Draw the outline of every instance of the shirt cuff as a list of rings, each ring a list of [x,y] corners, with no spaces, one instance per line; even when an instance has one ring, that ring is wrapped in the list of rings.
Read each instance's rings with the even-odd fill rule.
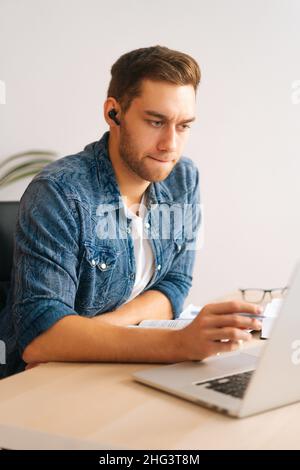
[[[63,317],[71,315],[78,315],[72,308],[58,300],[47,300],[47,302],[41,302],[41,300],[35,300],[34,302],[30,301],[14,306],[14,315],[17,340],[19,350],[21,355],[22,355],[25,348],[38,336],[42,333],[47,330]]]
[[[150,290],[154,290],[159,291],[166,295],[171,303],[173,314],[173,319],[179,318],[181,312],[182,312],[185,299],[186,296],[184,296],[173,282],[165,280],[159,282],[156,286],[151,286]]]

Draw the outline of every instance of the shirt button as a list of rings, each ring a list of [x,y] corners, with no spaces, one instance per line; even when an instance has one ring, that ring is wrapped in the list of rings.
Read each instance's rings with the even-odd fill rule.
[[[161,270],[161,266],[160,263],[157,267],[157,270],[160,271]]]
[[[134,280],[133,279],[135,278],[135,274],[133,273],[130,274],[130,279]]]
[[[131,230],[129,226],[126,230],[128,234],[132,231]]]
[[[101,263],[100,265],[101,269],[105,270],[107,266],[106,263]]]
[[[92,266],[96,266],[96,262],[93,258],[91,262]]]
[[[146,222],[148,223],[145,223],[145,226],[147,229],[150,228],[150,223]]]
[[[178,245],[177,247],[177,251],[180,252],[181,248],[181,245]]]

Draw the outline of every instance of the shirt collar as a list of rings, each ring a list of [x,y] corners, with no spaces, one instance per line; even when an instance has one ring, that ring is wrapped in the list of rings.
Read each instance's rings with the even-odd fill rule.
[[[103,134],[100,140],[88,145],[84,150],[93,150],[95,158],[97,162],[99,187],[101,188],[101,199],[106,206],[111,208],[111,210],[115,210],[124,206],[114,170],[109,155],[108,146],[109,130]],[[164,182],[154,182],[149,185],[146,191],[147,195],[147,208],[166,203],[170,205],[173,201],[172,193]]]

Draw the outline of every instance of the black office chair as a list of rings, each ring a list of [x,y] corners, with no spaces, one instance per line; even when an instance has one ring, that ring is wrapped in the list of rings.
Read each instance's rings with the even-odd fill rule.
[[[11,273],[13,257],[14,237],[18,212],[19,206],[19,201],[0,201],[0,311],[5,304],[6,296],[10,282]]]

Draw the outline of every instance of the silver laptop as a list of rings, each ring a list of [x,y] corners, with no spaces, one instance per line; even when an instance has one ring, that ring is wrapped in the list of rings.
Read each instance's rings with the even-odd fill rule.
[[[295,402],[300,401],[300,263],[299,261],[291,278],[287,294],[283,301],[268,340],[261,341],[261,345],[231,353],[227,353],[209,358],[203,361],[187,362],[161,366],[136,372],[133,376],[135,380],[199,404],[236,417],[244,417]]]

